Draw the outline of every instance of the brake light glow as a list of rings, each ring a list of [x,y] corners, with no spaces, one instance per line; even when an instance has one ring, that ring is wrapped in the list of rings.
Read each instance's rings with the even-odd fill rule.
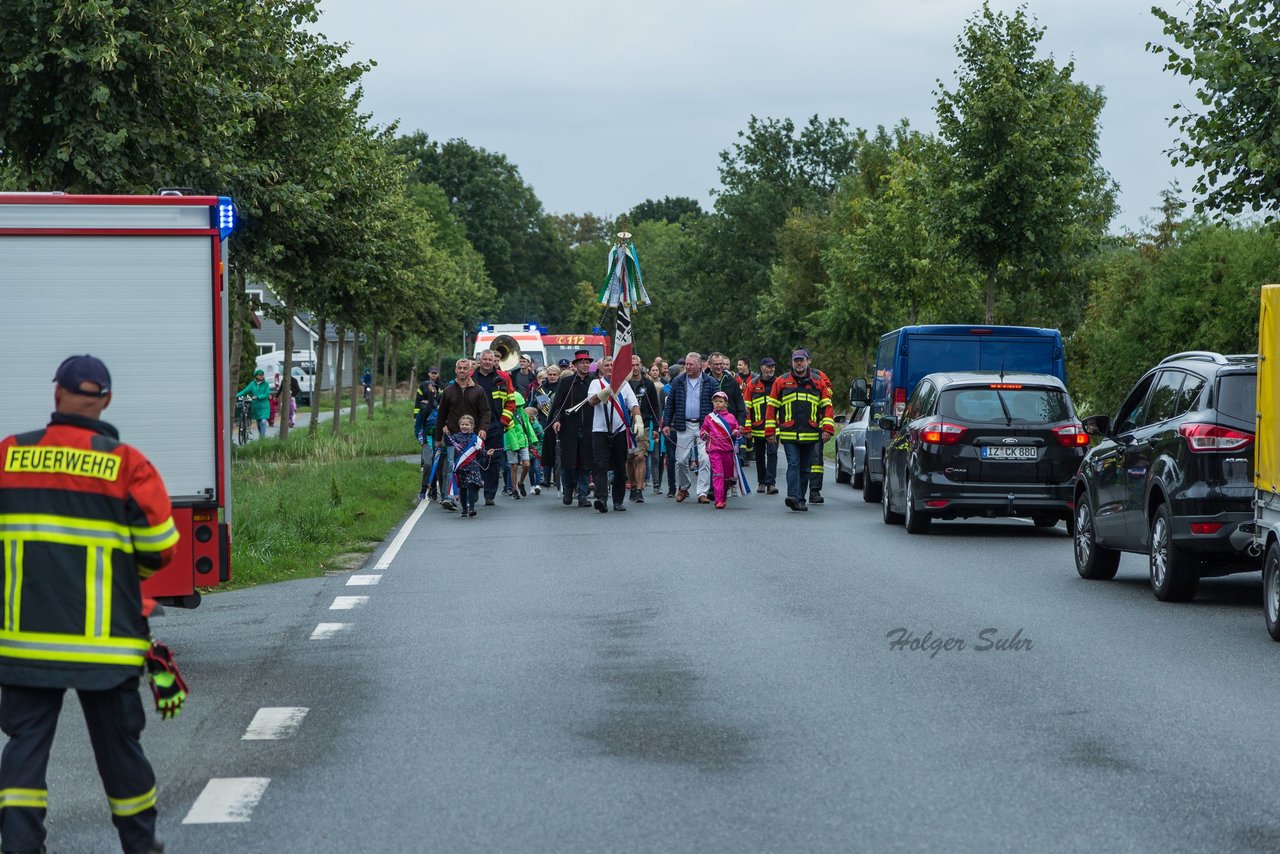
[[[1187,440],[1190,451],[1197,453],[1229,451],[1237,451],[1251,445],[1255,438],[1253,434],[1213,424],[1195,423],[1193,424],[1184,424],[1179,427],[1179,433]]]
[[[1208,535],[1215,534],[1222,528],[1224,523],[1217,522],[1211,523],[1191,523],[1190,527],[1192,534],[1203,535]]]
[[[941,421],[931,421],[924,425],[920,431],[921,441],[927,444],[946,445],[955,445],[967,429],[961,426]]]
[[[989,388],[1000,390],[1019,390],[1023,388],[1022,384],[1002,383],[989,384]]]
[[[930,508],[935,509],[945,508],[950,502],[949,500],[937,499],[930,500],[926,500],[925,505]]]
[[[1053,428],[1059,444],[1065,447],[1078,447],[1088,445],[1090,441],[1090,437],[1081,424],[1072,424]]]

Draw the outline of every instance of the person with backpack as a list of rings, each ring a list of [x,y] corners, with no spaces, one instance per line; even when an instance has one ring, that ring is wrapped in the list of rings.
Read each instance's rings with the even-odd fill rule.
[[[517,390],[511,393],[515,401],[515,414],[503,437],[507,463],[510,470],[511,489],[510,498],[517,500],[527,495],[525,484],[530,468],[530,448],[535,440],[535,433],[526,412],[524,396]]]

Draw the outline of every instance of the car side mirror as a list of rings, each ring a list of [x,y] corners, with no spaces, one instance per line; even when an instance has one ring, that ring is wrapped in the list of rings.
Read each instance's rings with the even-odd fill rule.
[[[1110,416],[1105,415],[1096,415],[1087,417],[1082,420],[1082,425],[1086,433],[1090,435],[1106,437],[1110,434],[1111,426]]]
[[[834,422],[837,424],[844,424],[847,420],[847,416],[843,414],[839,414],[834,417]]]
[[[850,405],[856,407],[862,407],[868,405],[870,401],[867,381],[863,378],[858,378],[853,381],[850,388],[849,399]]]
[[[877,424],[880,429],[888,431],[892,431],[896,429],[898,425],[898,419],[893,416],[882,416],[877,420]]]

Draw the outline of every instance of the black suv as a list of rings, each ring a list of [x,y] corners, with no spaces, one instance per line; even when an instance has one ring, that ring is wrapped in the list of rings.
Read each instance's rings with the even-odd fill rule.
[[[1075,483],[1075,558],[1078,574],[1087,579],[1112,579],[1122,551],[1147,553],[1152,591],[1160,601],[1188,601],[1194,597],[1200,578],[1259,570],[1260,563],[1248,555],[1248,536],[1237,529],[1252,519],[1257,357],[1188,351],[1167,357],[1138,381],[1113,419],[1095,415],[1084,420],[1086,431],[1104,438],[1084,459]]]
[[[907,403],[901,419],[885,415],[877,424],[889,433],[884,460],[883,513],[885,524],[905,524],[909,533],[925,533],[934,518],[1018,516],[1031,518],[1037,526],[1050,527],[1064,519],[1071,526],[1073,478],[1089,442],[1062,381],[1048,374],[975,371],[930,374],[922,378]]]

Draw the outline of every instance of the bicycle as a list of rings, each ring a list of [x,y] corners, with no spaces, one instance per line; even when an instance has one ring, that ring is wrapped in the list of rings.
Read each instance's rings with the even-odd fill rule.
[[[249,442],[249,431],[251,420],[253,399],[249,396],[237,397],[236,418],[239,444],[243,446]]]

